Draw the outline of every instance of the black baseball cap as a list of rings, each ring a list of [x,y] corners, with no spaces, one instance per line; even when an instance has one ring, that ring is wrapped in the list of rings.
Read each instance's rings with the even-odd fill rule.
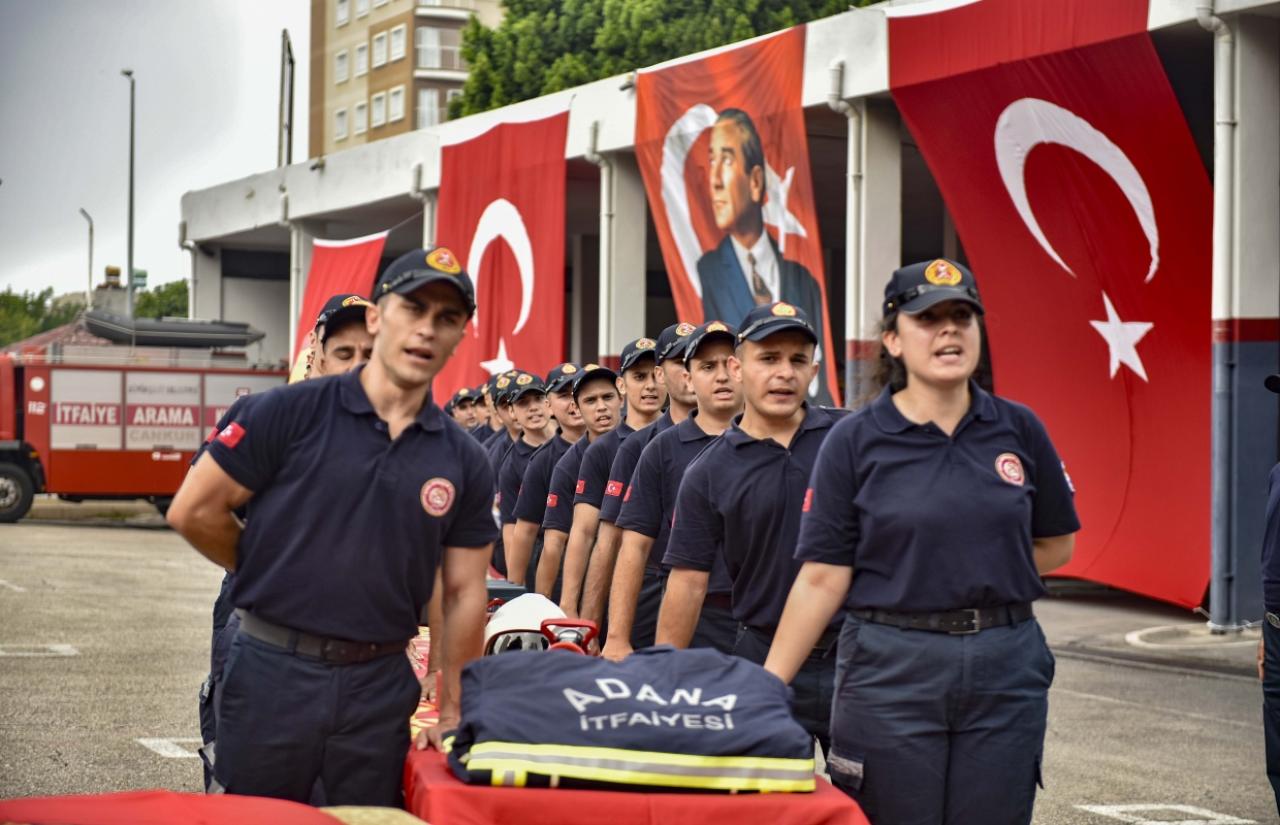
[[[716,340],[725,340],[732,346],[736,346],[737,340],[737,334],[733,327],[719,320],[714,320],[705,323],[696,328],[692,334],[687,338],[683,348],[683,361],[686,367],[703,344]]]
[[[735,341],[739,345],[745,341],[758,342],[778,332],[791,329],[799,331],[808,336],[815,344],[819,343],[819,339],[804,310],[786,302],[775,302],[754,307],[743,319]]]
[[[439,281],[447,282],[457,288],[469,313],[474,313],[476,307],[474,286],[469,276],[462,268],[456,257],[448,248],[438,246],[429,250],[416,249],[398,257],[382,272],[375,285],[372,297],[375,301],[387,293],[409,294],[426,284]]]
[[[1280,374],[1270,374],[1264,380],[1264,386],[1273,393],[1280,393]]]
[[[492,396],[497,404],[502,404],[509,403],[508,394],[514,387],[514,379],[520,373],[512,371],[495,376],[494,385]]]
[[[624,346],[620,359],[620,369],[624,372],[636,364],[642,357],[653,357],[657,363],[657,356],[656,352],[657,344],[653,339],[642,337],[630,342]]]
[[[959,300],[970,303],[980,315],[984,312],[974,276],[964,265],[942,258],[931,261],[916,263],[900,268],[894,272],[885,288],[884,315],[897,311],[915,314],[944,301]]]
[[[583,384],[588,381],[597,378],[606,378],[612,383],[617,381],[618,374],[610,369],[590,362],[582,368],[573,379],[572,388],[575,401]]]
[[[330,332],[337,329],[343,322],[359,320],[363,321],[366,309],[373,306],[369,300],[359,295],[347,293],[341,293],[332,296],[326,301],[316,319],[315,328],[320,330],[320,341],[322,346]]]
[[[520,372],[513,381],[513,387],[508,390],[509,399],[513,404],[524,395],[534,391],[540,394],[546,394],[546,385],[536,374]]]
[[[694,325],[685,322],[681,322],[665,328],[656,341],[656,360],[659,365],[668,360],[680,360],[690,336],[695,330]]]
[[[570,362],[566,362],[558,365],[551,370],[546,377],[545,385],[548,393],[560,392],[571,386],[577,375],[581,370],[577,365]]]
[[[478,392],[474,389],[467,387],[462,387],[452,397],[449,402],[453,407],[463,402],[470,402],[475,403],[478,399]]]

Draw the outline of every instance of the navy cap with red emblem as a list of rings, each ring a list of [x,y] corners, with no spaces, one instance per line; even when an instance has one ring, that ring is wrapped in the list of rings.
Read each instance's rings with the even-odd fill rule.
[[[656,360],[659,365],[668,360],[681,360],[686,345],[691,335],[695,329],[694,325],[685,322],[681,322],[667,327],[658,337],[656,345]]]
[[[742,321],[737,337],[737,344],[747,341],[757,342],[784,330],[794,330],[804,333],[813,343],[818,344],[818,336],[804,310],[786,302],[776,302],[754,307]]]
[[[603,378],[615,383],[618,376],[612,369],[595,364],[587,364],[576,375],[572,383],[572,388],[574,399],[578,399],[582,386],[588,381],[599,378]]]
[[[363,321],[367,308],[374,306],[369,300],[359,295],[347,293],[341,293],[331,297],[326,301],[316,319],[315,328],[320,331],[320,338],[322,345],[328,337],[344,323],[357,320]]]
[[[625,345],[620,356],[620,367],[623,372],[630,369],[643,358],[653,358],[657,363],[657,342],[650,338],[643,337],[634,340]]]
[[[536,374],[520,372],[513,381],[513,388],[508,391],[509,399],[513,404],[526,394],[533,393],[546,394],[546,384]]]
[[[447,248],[438,246],[430,250],[418,249],[406,253],[395,259],[380,275],[374,288],[373,297],[374,301],[391,292],[407,295],[427,284],[435,282],[445,282],[455,287],[461,295],[468,313],[474,313],[476,306],[474,286],[469,276],[462,268],[455,255]]]
[[[571,387],[574,380],[581,370],[577,365],[570,362],[566,362],[555,366],[546,376],[546,392],[551,393],[560,392]]]
[[[704,344],[717,340],[725,340],[732,346],[736,346],[736,332],[732,326],[718,320],[713,320],[698,326],[689,337],[683,351],[683,358],[686,368]]]
[[[935,259],[931,261],[916,263],[900,268],[893,273],[885,289],[885,300],[882,308],[885,316],[897,311],[915,314],[943,301],[958,300],[970,303],[979,314],[984,312],[973,274],[964,265],[945,259]]]

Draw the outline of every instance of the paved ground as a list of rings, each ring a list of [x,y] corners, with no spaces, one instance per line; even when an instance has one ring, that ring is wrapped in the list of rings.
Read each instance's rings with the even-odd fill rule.
[[[123,519],[107,514],[75,522],[51,505],[41,515],[52,518],[0,526],[0,797],[154,787],[197,790],[201,770],[192,750],[197,736],[196,695],[207,665],[208,612],[221,575],[142,508]],[[1247,675],[1252,653],[1249,637],[1198,638],[1204,622],[1187,612],[1097,590],[1068,588],[1073,593],[1043,601],[1037,608],[1058,659],[1046,753],[1045,779],[1035,821],[1043,825],[1098,825],[1127,821],[1276,822],[1276,811],[1263,773],[1259,686]],[[1166,807],[1093,813],[1080,807],[1141,805]],[[1136,630],[1176,627],[1137,634],[1138,647],[1124,641]]]

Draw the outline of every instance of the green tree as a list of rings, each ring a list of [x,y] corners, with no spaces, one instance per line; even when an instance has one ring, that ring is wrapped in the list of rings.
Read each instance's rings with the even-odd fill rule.
[[[53,288],[47,288],[37,293],[29,292],[16,293],[8,286],[0,295],[0,346],[4,346],[73,321],[84,307],[83,301],[69,300],[53,301]]]
[[[166,317],[186,317],[188,313],[188,286],[186,280],[178,280],[156,286],[153,290],[135,292],[135,317],[159,318]]]
[[[463,30],[462,53],[471,68],[462,95],[450,103],[450,117],[476,113],[663,62],[669,59],[731,43],[845,11],[851,0],[706,0],[679,3],[668,0],[504,0],[505,17],[496,28],[488,28],[473,17]],[[867,5],[873,0],[854,0],[853,5]]]

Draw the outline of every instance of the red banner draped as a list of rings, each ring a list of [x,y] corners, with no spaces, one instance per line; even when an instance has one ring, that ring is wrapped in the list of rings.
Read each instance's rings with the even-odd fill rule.
[[[680,320],[696,323],[716,318],[737,325],[754,305],[757,294],[792,303],[806,311],[821,335],[823,368],[809,391],[811,399],[825,403],[840,403],[826,303],[823,255],[819,237],[802,105],[805,29],[801,26],[696,60],[684,60],[640,72],[638,77],[635,147]],[[758,267],[764,290],[757,289],[750,270]]]
[[[500,124],[471,140],[443,147],[437,230],[438,243],[453,250],[477,285],[477,312],[460,346],[435,381],[435,397],[446,398],[462,386],[474,386],[517,363],[522,368],[543,374],[564,358],[564,266],[566,169],[565,152],[568,111],[538,120]]]
[[[335,294],[350,293],[368,297],[371,293],[388,232],[381,233],[350,240],[337,241],[314,239],[311,263],[299,318],[293,353],[294,358],[305,344],[307,336],[314,327],[316,319],[325,302]]]
[[[1200,604],[1209,578],[1211,191],[1206,171],[1146,28],[1146,0],[988,0],[932,14],[889,16],[890,76],[893,95],[944,196],[985,299],[997,392],[1032,406],[1046,423],[1075,484],[1082,525],[1074,560],[1062,572],[1188,606]]]

